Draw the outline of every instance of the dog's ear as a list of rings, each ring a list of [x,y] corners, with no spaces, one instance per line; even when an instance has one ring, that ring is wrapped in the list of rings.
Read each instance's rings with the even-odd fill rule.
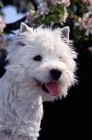
[[[18,46],[25,46],[25,43],[22,42],[25,41],[21,38],[25,35],[22,33],[29,32],[31,36],[32,32],[33,34],[33,28],[29,28],[25,23],[21,22],[20,28],[17,34],[16,33],[15,41],[15,45]]]
[[[54,29],[54,33],[61,36],[61,38],[65,38],[69,40],[69,35],[70,31],[69,26],[66,26],[66,27]]]
[[[20,28],[18,34],[19,34],[29,31],[29,27],[24,23],[22,22],[20,26]]]
[[[64,38],[69,39],[69,36],[70,30],[69,26],[65,26],[67,27],[63,27],[61,30],[61,33],[63,34],[61,34]]]
[[[15,37],[15,41],[14,42],[16,47],[19,46],[25,46],[25,43],[22,42],[24,41],[21,36],[22,34],[22,37],[24,32],[29,32],[30,29],[25,23],[21,22],[20,28],[18,32]]]
[[[21,22],[20,28],[17,34],[16,33],[16,37],[19,37],[21,34],[22,33],[30,31],[29,30],[29,28],[25,23]]]
[[[20,28],[17,34],[16,33],[16,37],[18,37],[22,34],[26,32],[29,32],[30,34],[30,36],[33,32],[33,28],[31,27],[30,29],[25,23],[21,22]]]

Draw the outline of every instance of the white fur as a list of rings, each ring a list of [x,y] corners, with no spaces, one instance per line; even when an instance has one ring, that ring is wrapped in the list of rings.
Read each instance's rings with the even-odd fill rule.
[[[39,135],[40,125],[43,114],[43,109],[42,102],[45,101],[52,101],[57,98],[60,97],[60,98],[67,95],[68,88],[75,83],[75,71],[76,65],[74,59],[76,58],[76,54],[72,47],[71,43],[69,40],[69,29],[70,28],[66,27],[62,29],[56,29],[52,31],[50,28],[44,28],[40,27],[35,29],[29,27],[23,23],[22,22],[19,33],[16,36],[14,42],[12,51],[9,53],[7,59],[9,59],[9,64],[6,68],[7,70],[5,74],[0,80],[0,140],[36,140]],[[48,93],[47,93],[43,90],[42,90],[41,86],[37,86],[37,81],[35,80],[39,80],[41,83],[54,82],[50,76],[49,71],[52,69],[58,69],[62,71],[62,74],[58,81],[55,81],[59,84],[60,88],[60,92],[58,96],[52,96]],[[41,55],[42,57],[42,61],[35,61],[33,58],[37,55]],[[64,31],[65,29],[65,35],[63,31]]]

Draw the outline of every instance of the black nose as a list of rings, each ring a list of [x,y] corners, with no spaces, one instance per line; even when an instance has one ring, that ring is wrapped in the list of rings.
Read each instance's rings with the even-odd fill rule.
[[[51,71],[50,69],[50,73],[52,77],[54,80],[58,80],[61,76],[62,72],[60,70],[56,69],[52,69]]]

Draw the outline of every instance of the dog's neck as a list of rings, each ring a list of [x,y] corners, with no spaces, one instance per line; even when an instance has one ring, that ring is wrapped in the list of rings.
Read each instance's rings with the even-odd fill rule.
[[[6,106],[8,106],[4,108],[6,109],[7,108],[7,114],[6,111],[6,110],[2,109],[4,110],[1,109],[3,116],[2,118],[5,118],[5,120],[2,120],[5,125],[0,127],[4,127],[5,130],[7,130],[7,125],[10,130],[12,130],[12,133],[16,133],[18,136],[21,133],[23,133],[28,136],[30,133],[30,137],[35,137],[34,139],[39,136],[38,132],[40,129],[40,125],[43,113],[42,98],[39,94],[35,93],[33,89],[32,91],[27,84],[23,82],[19,83],[18,83],[15,81],[9,81],[9,80],[5,82],[10,82],[10,84],[8,84],[7,91],[7,92],[5,91],[4,99],[2,103]],[[4,84],[6,84],[5,83],[1,83]],[[4,115],[6,114],[6,116]]]

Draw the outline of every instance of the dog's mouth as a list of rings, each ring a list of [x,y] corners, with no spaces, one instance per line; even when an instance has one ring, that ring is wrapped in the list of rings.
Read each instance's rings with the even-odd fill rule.
[[[58,95],[60,90],[59,85],[58,83],[54,82],[49,82],[51,83],[46,83],[42,84],[42,89],[46,92],[52,95],[53,96],[57,96]]]
[[[37,79],[36,81],[39,85],[40,87],[41,85],[42,90],[43,90],[47,93],[48,93],[53,96],[57,96],[60,92],[60,88],[59,83],[53,82],[45,83],[41,84],[41,81],[40,83]]]

